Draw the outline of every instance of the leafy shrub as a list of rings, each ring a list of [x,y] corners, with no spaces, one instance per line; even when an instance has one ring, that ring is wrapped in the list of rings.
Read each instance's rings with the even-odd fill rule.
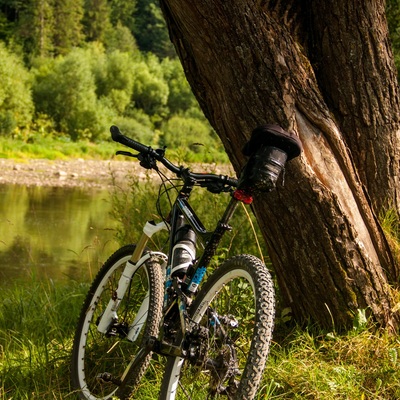
[[[108,108],[106,103],[98,102],[94,75],[91,70],[90,53],[83,49],[75,49],[66,56],[43,64],[35,73],[35,79],[33,87],[34,98],[37,111],[44,113],[52,117],[60,131],[69,134],[73,140],[84,138],[98,139],[104,134],[107,118],[113,114]]]
[[[183,156],[186,161],[217,162],[226,162],[227,160],[224,155],[222,145],[218,137],[207,122],[194,118],[175,115],[170,120],[163,124],[161,129],[163,133],[160,143],[171,149],[176,150]]]
[[[151,116],[157,114],[161,116],[165,115],[167,111],[167,105],[169,93],[169,88],[167,83],[164,79],[161,67],[156,57],[152,56],[136,64],[134,70],[133,100],[135,104],[135,107],[142,109],[147,114]]]
[[[128,27],[124,26],[120,23],[116,23],[118,24],[106,33],[105,43],[109,51],[118,50],[129,53],[133,51],[137,50],[137,46],[136,41],[134,37]]]
[[[97,93],[98,97],[107,97],[111,105],[119,114],[123,113],[126,107],[130,104],[133,91],[133,61],[130,54],[121,52],[117,50],[113,52],[105,54],[103,53],[99,58],[99,62],[94,67],[94,71],[96,79]]]
[[[175,114],[180,112],[184,112],[192,108],[198,108],[198,104],[186,79],[183,69],[179,60],[177,59],[167,59],[169,58],[163,60],[161,64],[165,79],[168,83],[169,91],[168,101],[167,105],[171,114]]]
[[[147,145],[157,146],[155,133],[151,127],[145,125],[135,119],[123,117],[116,117],[113,122],[113,124],[117,125],[120,129],[123,134],[135,140]]]
[[[0,45],[0,134],[10,134],[15,128],[24,126],[30,123],[33,115],[33,105],[30,86],[30,75],[17,55],[10,53],[1,42]]]

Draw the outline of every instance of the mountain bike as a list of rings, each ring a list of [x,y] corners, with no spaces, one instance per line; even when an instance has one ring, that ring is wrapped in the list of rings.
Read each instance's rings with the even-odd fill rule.
[[[138,242],[121,247],[106,261],[94,279],[83,305],[74,337],[72,356],[72,384],[81,398],[86,400],[141,398],[140,391],[144,381],[150,382],[161,369],[163,376],[159,392],[149,398],[170,399],[253,399],[256,395],[270,348],[274,322],[275,303],[273,282],[269,272],[261,260],[251,255],[243,254],[225,260],[213,270],[210,266],[223,235],[232,228],[229,223],[239,203],[251,204],[253,196],[273,190],[286,162],[300,154],[301,144],[296,136],[275,125],[266,125],[255,129],[243,152],[249,159],[238,179],[224,175],[196,173],[185,167],[175,165],[165,157],[165,149],[154,149],[123,135],[116,126],[111,126],[112,139],[138,152],[120,151],[116,153],[137,158],[143,168],[156,170],[159,174],[163,185],[171,181],[159,167],[159,163],[181,180],[181,186],[173,185],[177,192],[169,213],[164,217],[160,211],[160,221],[146,221]],[[213,231],[207,230],[189,203],[191,193],[196,187],[201,187],[216,195],[225,193],[229,200],[225,210]],[[164,230],[168,236],[168,254],[150,248],[152,237]]]

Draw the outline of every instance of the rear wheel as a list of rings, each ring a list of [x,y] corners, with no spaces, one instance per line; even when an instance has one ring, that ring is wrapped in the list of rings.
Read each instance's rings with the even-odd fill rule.
[[[247,255],[240,255],[232,258],[223,263],[209,278],[197,296],[190,309],[190,317],[196,323],[195,328],[185,342],[190,355],[187,359],[170,357],[167,364],[161,389],[160,400],[185,399],[243,399],[250,400],[255,397],[269,351],[272,336],[275,306],[273,282],[269,273],[264,264],[257,258]]]
[[[72,356],[72,383],[82,399],[110,399],[114,396],[125,398],[130,395],[145,372],[151,357],[151,353],[147,353],[133,371],[130,363],[141,349],[143,338],[157,335],[162,307],[163,280],[161,267],[157,261],[151,258],[141,265],[135,267],[126,292],[119,305],[117,313],[118,319],[111,324],[106,333],[99,332],[98,327],[99,322],[111,298],[115,295],[120,278],[127,262],[131,258],[135,245],[127,245],[115,252],[106,262],[98,273],[85,300],[79,319],[74,340]]]

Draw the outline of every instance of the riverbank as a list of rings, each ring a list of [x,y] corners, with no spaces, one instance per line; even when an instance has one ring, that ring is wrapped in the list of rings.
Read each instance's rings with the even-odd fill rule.
[[[115,160],[93,160],[75,159],[63,160],[29,159],[22,162],[9,159],[0,159],[0,184],[15,184],[29,186],[75,187],[100,188],[105,188],[111,186],[114,178],[117,183],[123,182],[127,175],[137,175],[140,177],[144,177],[146,173],[136,162]]]
[[[22,162],[11,159],[0,159],[0,184],[13,184],[31,186],[72,187],[95,188],[106,188],[111,186],[115,183],[120,185],[127,181],[127,177],[135,176],[140,180],[145,179],[148,174],[156,176],[155,171],[148,171],[142,168],[137,161],[72,159],[64,160],[29,159]],[[203,171],[233,175],[232,169],[228,166],[218,166],[212,165],[200,166],[196,165],[193,169]]]

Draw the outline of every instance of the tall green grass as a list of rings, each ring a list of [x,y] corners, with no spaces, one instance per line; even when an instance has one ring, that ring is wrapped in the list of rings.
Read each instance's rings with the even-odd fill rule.
[[[19,138],[15,138],[5,137],[0,135],[0,158],[10,158],[18,160],[39,159],[50,159],[50,160],[75,158],[94,159],[109,159],[114,155],[117,150],[128,150],[127,148],[110,140],[104,140],[96,143],[85,140],[75,142],[65,136],[44,136],[32,133],[29,137]],[[200,147],[200,152],[195,152],[188,148],[182,146],[176,149],[168,148],[168,157],[173,160],[179,163],[198,162],[196,163],[211,162],[216,162],[220,164],[225,164],[229,163],[227,156],[222,150],[209,153],[207,149]],[[151,145],[151,143],[143,143],[146,145]],[[120,157],[121,161],[124,158]]]
[[[29,138],[23,139],[13,139],[8,137],[0,136],[0,158],[10,158],[18,160],[37,159],[49,159],[53,160],[58,159],[78,158],[97,159],[109,159],[121,146],[113,142],[108,142],[94,143],[87,141],[74,142],[65,137],[44,137],[38,134],[32,134]]]
[[[294,325],[289,326],[278,320],[277,330],[259,393],[258,399],[301,399],[342,400],[377,399],[384,400],[400,398],[400,343],[397,337],[369,326],[340,335],[323,331],[314,326],[304,328]],[[49,281],[40,281],[32,277],[23,282],[16,282],[13,286],[0,290],[0,399],[75,399],[69,382],[69,361],[75,324],[88,284],[78,282],[56,283]],[[148,380],[141,389],[141,399],[157,399],[155,390],[162,377],[162,370],[156,366],[148,373]]]
[[[43,281],[33,276],[7,287],[2,287],[0,293],[0,399],[63,399],[71,392],[69,381],[69,362],[73,333],[78,313],[85,294],[89,285],[77,282],[57,283],[50,281]]]
[[[289,327],[278,320],[275,337],[261,386],[258,399],[299,399],[344,400],[377,399],[384,400],[400,398],[400,344],[399,339],[371,326],[339,335],[322,331],[317,326],[300,327],[296,325]],[[69,360],[75,324],[88,285],[76,282],[55,283],[50,281],[41,281],[33,277],[1,290],[0,295],[0,400],[31,399],[75,399],[69,383]],[[161,380],[162,371],[155,368],[141,391],[142,399],[157,399],[154,389]]]
[[[278,310],[275,333],[270,356],[263,377],[258,399],[383,400],[400,398],[400,341],[397,337],[377,328],[364,319],[362,310],[354,323],[354,329],[346,333],[327,332],[313,325],[298,327],[284,310]],[[41,280],[33,275],[0,289],[0,400],[41,399],[75,399],[69,381],[70,359],[74,330],[83,300],[89,286],[89,282]],[[158,193],[151,180],[139,184],[133,177],[131,190],[115,188],[113,195],[114,217],[120,221],[118,236],[121,243],[135,240],[144,219],[154,217],[153,205]],[[216,261],[223,257],[244,252],[260,255],[248,217],[240,208],[238,214],[232,223],[233,231],[227,235]],[[200,189],[199,194],[194,196],[193,208],[206,217],[204,221],[207,228],[213,227],[228,199],[226,196],[214,196]],[[152,400],[157,398],[156,388],[162,377],[161,363],[150,370],[140,390],[140,399]],[[265,249],[261,246],[261,253],[268,262]],[[167,203],[164,198],[162,208],[167,210]]]
[[[400,341],[396,336],[390,335],[385,331],[368,325],[361,329],[356,329],[341,335],[325,332],[317,327],[313,326],[302,328],[295,326],[290,330],[278,326],[276,335],[265,371],[259,398],[278,399],[315,399],[326,400],[349,399],[353,400],[370,399],[388,400],[400,398]]]

